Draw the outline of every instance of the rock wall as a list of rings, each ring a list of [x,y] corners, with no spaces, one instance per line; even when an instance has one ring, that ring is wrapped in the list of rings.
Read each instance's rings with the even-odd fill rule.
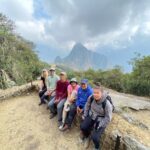
[[[33,82],[32,84],[30,83],[20,86],[14,86],[5,90],[0,90],[0,100],[4,100],[9,98],[22,95],[28,92],[30,92],[36,90],[38,87],[38,82]]]

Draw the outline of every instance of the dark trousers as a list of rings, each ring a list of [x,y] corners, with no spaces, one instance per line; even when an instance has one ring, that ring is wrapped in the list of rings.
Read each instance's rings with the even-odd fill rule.
[[[43,90],[39,92],[39,97],[41,98],[47,90],[46,87],[45,89],[41,89]]]
[[[76,114],[76,108],[77,108],[75,103],[74,103],[70,105],[70,110],[67,115],[65,123],[69,126],[71,127],[73,121]]]
[[[82,122],[80,127],[83,134],[86,138],[91,134],[91,138],[93,141],[96,149],[99,149],[100,147],[100,140],[101,136],[105,129],[105,128],[102,127],[96,130],[95,128],[93,131],[93,129],[97,122],[90,117],[86,117],[84,121]],[[92,134],[91,132],[92,130]]]

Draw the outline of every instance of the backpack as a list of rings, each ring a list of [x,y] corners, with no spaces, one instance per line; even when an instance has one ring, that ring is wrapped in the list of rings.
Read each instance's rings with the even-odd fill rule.
[[[115,107],[112,100],[110,96],[108,95],[104,101],[102,103],[102,108],[105,110],[107,99],[109,101],[113,108],[112,111],[113,113],[115,111]],[[94,99],[94,98],[93,94],[90,99],[90,107],[89,111],[91,109],[91,105]]]

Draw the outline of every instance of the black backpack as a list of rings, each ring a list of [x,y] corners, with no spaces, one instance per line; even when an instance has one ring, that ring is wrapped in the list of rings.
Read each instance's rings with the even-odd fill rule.
[[[109,101],[113,108],[112,111],[113,113],[115,109],[115,107],[112,100],[110,96],[108,95],[104,101],[102,103],[102,108],[105,110],[107,99]],[[94,98],[93,94],[90,99],[90,107],[89,111],[91,109],[91,105],[94,99]]]

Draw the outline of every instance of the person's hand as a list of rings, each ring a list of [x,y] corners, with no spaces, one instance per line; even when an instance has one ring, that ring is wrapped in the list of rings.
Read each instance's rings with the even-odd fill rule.
[[[82,116],[82,120],[85,120],[85,116],[83,114]]]
[[[69,98],[69,102],[72,103],[76,100],[75,99]]]
[[[77,109],[77,114],[80,115],[82,113],[83,109],[80,109],[78,106]]]
[[[39,89],[39,93],[40,92],[43,90]]]
[[[80,110],[79,112],[79,109],[81,108],[77,107],[77,114],[79,115]]]
[[[55,99],[54,104],[58,105],[56,104],[58,104],[60,100],[59,99]]]

